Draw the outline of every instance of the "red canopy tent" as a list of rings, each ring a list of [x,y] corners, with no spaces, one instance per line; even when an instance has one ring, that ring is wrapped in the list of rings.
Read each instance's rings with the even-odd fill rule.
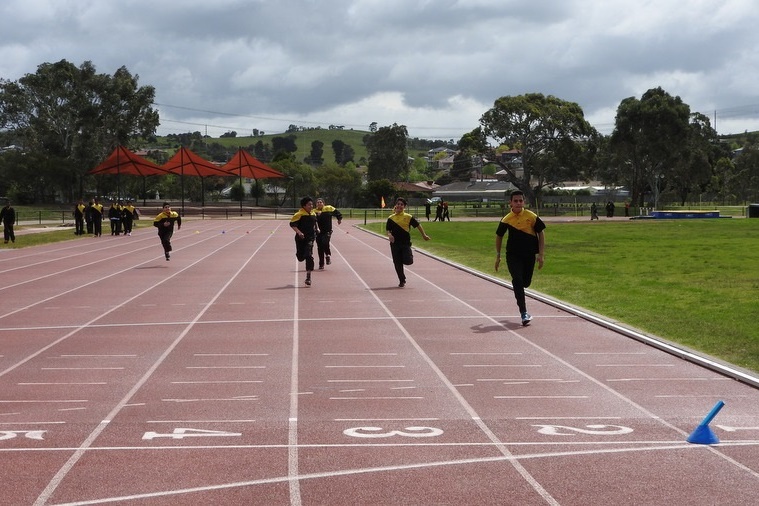
[[[150,161],[137,155],[122,145],[119,145],[105,160],[87,173],[95,175],[102,174],[115,174],[119,176],[122,174],[144,176],[167,174],[167,170],[162,168]],[[120,198],[120,176],[117,179],[117,199]]]
[[[240,179],[241,188],[243,177],[255,179],[276,178],[285,178],[285,175],[273,168],[263,163],[243,149],[241,147],[238,151],[222,168],[232,174],[237,175]],[[242,214],[242,198],[240,204],[240,210]]]
[[[184,212],[184,175],[201,177],[202,178],[212,176],[229,177],[230,173],[198,155],[185,147],[181,147],[174,156],[161,167],[169,173],[178,173],[181,175],[182,195],[182,211]],[[203,184],[203,178],[200,183]]]

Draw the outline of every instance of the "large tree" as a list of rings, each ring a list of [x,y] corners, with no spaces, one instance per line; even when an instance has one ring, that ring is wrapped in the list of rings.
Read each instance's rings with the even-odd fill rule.
[[[146,138],[154,135],[159,123],[158,113],[152,108],[155,92],[152,86],[138,86],[138,76],[132,76],[125,67],[118,69],[113,76],[97,73],[93,64],[87,60],[79,67],[65,60],[54,63],[46,63],[39,65],[36,73],[26,75],[16,82],[4,80],[0,81],[0,128],[8,130],[25,152],[31,153],[45,161],[38,167],[43,173],[41,177],[61,190],[70,201],[83,194],[85,174],[119,144],[129,145],[130,141],[138,137]]]
[[[369,137],[367,144],[369,157],[367,177],[369,181],[385,179],[392,181],[398,181],[408,172],[409,162],[407,146],[408,134],[406,126],[394,124],[392,126],[379,128],[376,132]]]
[[[475,139],[482,136],[493,139],[500,145],[506,145],[521,150],[523,171],[519,172],[511,165],[503,162],[490,154],[491,158],[505,171],[507,180],[525,193],[528,201],[534,203],[536,194],[545,187],[570,179],[577,179],[585,160],[584,152],[588,149],[590,140],[596,132],[585,119],[582,109],[578,104],[538,93],[516,96],[505,96],[496,100],[493,107],[484,113],[480,120],[482,134],[474,135]]]
[[[690,108],[678,96],[674,97],[659,87],[642,94],[641,100],[631,97],[623,100],[617,110],[614,130],[611,136],[611,148],[615,151],[620,167],[621,181],[629,188],[634,205],[644,206],[646,193],[650,195],[655,206],[659,196],[673,176],[672,170],[682,159],[686,158],[690,135]]]

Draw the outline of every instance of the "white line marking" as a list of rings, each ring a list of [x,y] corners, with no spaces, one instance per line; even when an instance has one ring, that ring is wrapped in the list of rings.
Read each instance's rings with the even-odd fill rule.
[[[62,370],[66,371],[85,370],[124,370],[126,367],[44,367],[40,370]]]
[[[495,399],[586,399],[590,396],[582,395],[577,395],[555,396],[540,396],[534,395],[536,396],[494,396]]]
[[[574,355],[646,355],[646,352],[575,352]]]
[[[76,385],[106,385],[108,382],[53,382],[45,383],[41,382],[37,383],[28,382],[24,383],[17,383],[17,385],[22,386],[53,386]]]
[[[186,369],[265,369],[267,366],[186,366]]]
[[[146,423],[160,424],[167,423],[183,424],[196,423],[252,423],[257,421],[253,419],[229,420],[208,420],[147,420]]]
[[[341,383],[364,382],[382,383],[391,382],[389,383],[396,382],[413,382],[416,380],[410,379],[338,379],[331,379],[326,381],[329,383]]]
[[[263,383],[263,380],[227,380],[229,381],[221,380],[211,380],[207,381],[173,381],[169,384],[234,384],[257,383]]]
[[[504,462],[516,462],[523,460],[591,455],[676,450],[689,450],[696,451],[704,449],[703,445],[684,444],[680,442],[663,443],[657,442],[638,448],[614,448],[541,453],[478,458],[418,463],[313,473],[292,476],[290,475],[199,487],[196,487],[122,496],[108,497],[90,500],[59,504],[58,506],[81,506],[108,503],[172,497],[181,495],[239,488],[249,488],[257,485],[298,482],[306,480],[322,480],[329,478],[363,475],[377,473],[383,475],[388,473],[408,470],[431,469],[447,466],[470,466],[477,464]],[[555,500],[549,501],[552,497],[543,497],[550,504],[558,504]],[[215,446],[210,449],[227,448],[222,446]],[[193,445],[192,449],[202,449],[202,447]],[[365,446],[377,447],[377,443]],[[193,502],[189,498],[184,502]],[[654,443],[658,446],[649,446]],[[242,448],[240,445],[233,448]],[[174,449],[183,447],[170,447]],[[360,445],[349,445],[355,447]]]
[[[324,368],[352,368],[356,369],[356,368],[360,369],[367,368],[405,368],[405,365],[328,365]]]
[[[634,368],[643,367],[674,367],[674,364],[597,364],[596,367],[636,367]]]
[[[323,353],[322,356],[397,356],[397,353]]]
[[[358,422],[397,421],[437,421],[441,419],[434,417],[428,417],[426,418],[337,418],[333,421],[339,421]]]
[[[330,397],[329,400],[392,400],[420,400],[425,398],[423,397],[400,397],[382,396],[378,396],[374,397],[368,396],[370,397]]]
[[[69,354],[61,355],[57,357],[50,357],[53,358],[134,358],[138,355],[113,355],[105,354],[101,355]]]
[[[205,354],[198,353],[193,355],[197,357],[233,357],[244,356],[242,357],[251,356],[260,357],[269,356],[269,354],[257,353],[249,353],[227,354],[216,353],[218,354],[205,353]]]
[[[515,417],[515,419],[520,420],[619,420],[623,417],[611,417],[607,416],[591,417],[578,417],[554,416],[552,417],[548,416],[543,417]]]
[[[543,365],[537,364],[465,364],[461,367],[470,368],[474,368],[497,367],[503,367],[526,368],[538,368],[543,367]]]
[[[608,382],[622,382],[645,381],[663,381],[667,382],[676,381],[733,381],[733,378],[723,377],[708,378],[706,377],[693,377],[689,378],[684,378],[614,378],[605,380]]]

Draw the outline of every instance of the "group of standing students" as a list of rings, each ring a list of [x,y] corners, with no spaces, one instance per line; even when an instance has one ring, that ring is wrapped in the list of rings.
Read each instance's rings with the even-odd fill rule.
[[[496,250],[495,271],[499,270],[504,238],[506,237],[505,251],[507,267],[512,279],[512,286],[522,325],[529,325],[533,317],[527,312],[525,289],[530,286],[536,264],[540,270],[544,264],[545,234],[545,223],[533,212],[524,208],[525,200],[523,192],[518,190],[510,194],[510,212],[501,219],[496,230],[495,244]],[[295,233],[296,257],[299,262],[305,262],[306,272],[305,285],[311,286],[311,273],[314,269],[313,245],[316,240],[319,249],[320,269],[323,268],[326,253],[326,263],[330,264],[329,239],[331,232],[331,221],[333,214],[341,223],[342,215],[330,205],[325,207],[322,199],[317,199],[316,211],[311,197],[305,197],[300,201],[301,207],[291,218],[290,225]],[[385,228],[390,245],[391,255],[400,289],[406,286],[405,266],[414,264],[410,230],[417,228],[425,242],[431,239],[414,216],[406,212],[407,201],[400,196],[395,202],[392,214],[388,217]],[[320,233],[327,241],[319,242]]]
[[[73,213],[75,224],[75,235],[84,235],[86,229],[86,234],[99,238],[102,234],[102,223],[105,219],[104,206],[100,203],[99,199],[95,198],[85,205],[81,198],[74,208]],[[117,202],[112,202],[108,213],[108,217],[111,227],[111,235],[131,235],[134,221],[139,219],[139,211],[130,200],[125,204],[121,201]]]

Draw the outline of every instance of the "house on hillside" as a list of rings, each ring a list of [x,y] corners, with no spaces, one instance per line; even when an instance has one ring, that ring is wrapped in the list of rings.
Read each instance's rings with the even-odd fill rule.
[[[484,203],[493,202],[504,202],[508,200],[508,194],[517,188],[509,182],[492,179],[481,180],[460,181],[441,186],[433,191],[433,197],[439,197],[443,200],[453,202],[480,202]]]

